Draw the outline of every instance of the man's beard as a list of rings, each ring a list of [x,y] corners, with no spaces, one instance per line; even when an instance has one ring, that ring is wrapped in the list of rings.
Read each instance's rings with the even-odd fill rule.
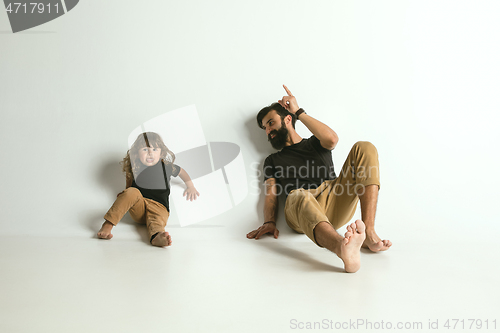
[[[282,125],[280,129],[271,131],[268,136],[268,140],[271,144],[274,149],[280,150],[285,147],[288,139],[289,132],[283,120],[282,121]],[[272,134],[275,134],[274,138],[270,138]]]

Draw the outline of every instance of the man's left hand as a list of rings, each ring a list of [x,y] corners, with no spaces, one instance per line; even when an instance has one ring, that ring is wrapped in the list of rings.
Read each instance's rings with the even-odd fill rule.
[[[283,98],[277,102],[281,105],[288,111],[293,114],[295,114],[299,109],[296,99],[288,88],[284,85],[283,86],[284,88],[287,93],[287,96],[283,96]]]

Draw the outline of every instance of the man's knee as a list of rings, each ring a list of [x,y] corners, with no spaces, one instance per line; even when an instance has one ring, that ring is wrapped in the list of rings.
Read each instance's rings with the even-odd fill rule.
[[[362,151],[377,151],[376,147],[370,142],[368,141],[359,141],[354,144],[353,148],[358,149]]]

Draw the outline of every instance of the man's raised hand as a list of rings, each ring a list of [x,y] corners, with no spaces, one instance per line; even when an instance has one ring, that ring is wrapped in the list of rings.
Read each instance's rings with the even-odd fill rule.
[[[273,235],[275,239],[277,239],[279,234],[279,230],[276,227],[275,223],[270,222],[264,224],[257,229],[252,231],[247,234],[247,238],[251,239],[253,238],[257,240],[258,239],[263,235],[269,233]]]
[[[296,99],[291,92],[286,86],[287,85],[283,85],[284,88],[287,93],[287,96],[283,96],[283,98],[277,102],[281,105],[288,111],[293,114],[295,114],[298,109],[299,111],[299,107],[297,103]]]

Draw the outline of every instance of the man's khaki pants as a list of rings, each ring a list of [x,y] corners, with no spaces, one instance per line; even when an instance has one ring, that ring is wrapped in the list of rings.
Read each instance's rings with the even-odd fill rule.
[[[285,206],[285,217],[288,225],[298,233],[304,233],[317,244],[314,235],[314,229],[318,223],[325,221],[331,223],[334,228],[338,229],[350,221],[354,214],[359,200],[358,194],[362,194],[365,186],[376,185],[380,188],[378,153],[374,145],[369,142],[357,142],[352,148],[343,166],[339,176],[334,180],[326,180],[316,189],[298,189],[291,191],[287,198]]]
[[[150,238],[157,233],[165,231],[165,227],[169,216],[169,213],[164,205],[150,199],[144,198],[139,190],[133,187],[130,187],[119,194],[115,202],[105,215],[104,219],[116,226],[128,210],[133,220],[141,224],[146,224]]]

